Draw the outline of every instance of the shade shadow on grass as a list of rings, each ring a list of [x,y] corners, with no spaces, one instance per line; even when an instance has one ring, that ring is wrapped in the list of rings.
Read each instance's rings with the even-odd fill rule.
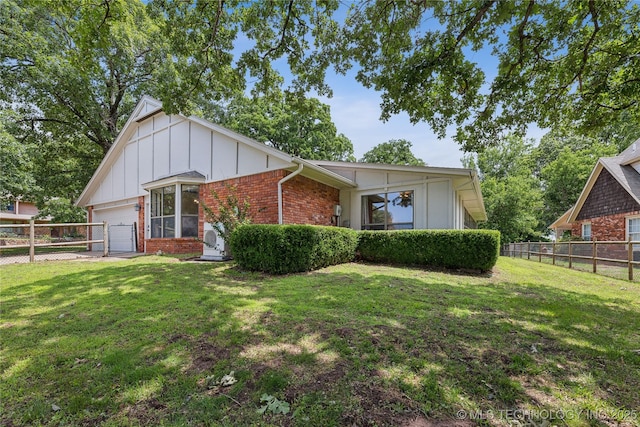
[[[63,263],[29,270],[35,279],[19,279],[22,265],[2,272],[17,283],[2,290],[1,416],[3,425],[56,424],[216,424],[229,425],[271,423],[281,425],[405,425],[416,419],[452,421],[459,410],[476,411],[542,408],[553,410],[601,409],[602,422],[616,421],[616,410],[640,408],[640,356],[631,350],[640,349],[640,307],[623,294],[619,296],[567,286],[558,281],[513,280],[513,275],[498,269],[492,278],[355,264],[299,275],[273,277],[231,270],[228,264],[204,265],[139,259],[111,265]],[[263,392],[292,404],[289,415],[256,414]],[[211,381],[233,371],[238,382],[228,387],[216,387]],[[584,280],[576,272],[557,273],[558,280]],[[638,423],[629,417],[617,420],[632,426]],[[490,419],[484,422],[499,425],[504,420]],[[582,416],[576,422],[593,422]]]

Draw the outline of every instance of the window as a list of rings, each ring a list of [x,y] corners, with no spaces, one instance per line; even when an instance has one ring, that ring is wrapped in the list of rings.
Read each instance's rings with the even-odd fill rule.
[[[389,230],[410,229],[414,229],[413,195],[413,191],[403,191],[399,192],[384,193],[362,196],[362,230]]]
[[[198,207],[197,200],[199,196],[199,185],[187,185],[183,184],[181,187],[181,232],[182,237],[198,237]]]
[[[151,209],[150,213],[151,219],[151,238],[175,237],[175,186],[171,185],[158,189],[151,190]]]
[[[476,222],[471,215],[465,208],[464,210],[464,228],[467,229],[477,229],[477,224]]]
[[[150,210],[151,238],[197,237],[198,233],[198,206],[197,202],[199,191],[199,186],[191,184],[177,184],[151,190],[151,205]],[[180,197],[176,197],[176,191],[179,191]],[[176,218],[176,212],[180,212],[178,218]],[[177,225],[180,226],[178,231]]]
[[[591,223],[583,223],[582,226],[582,238],[585,240],[591,240],[592,235],[591,234]]]
[[[640,217],[636,218],[627,218],[627,238],[633,241],[640,241]],[[635,244],[633,248],[634,251],[640,250],[640,244]]]

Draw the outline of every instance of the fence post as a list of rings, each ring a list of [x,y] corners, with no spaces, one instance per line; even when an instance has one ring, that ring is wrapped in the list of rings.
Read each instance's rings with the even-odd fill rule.
[[[597,271],[597,258],[596,260],[597,252],[597,239],[595,238],[593,238],[592,245],[592,259],[593,269],[593,273],[596,273]]]
[[[569,264],[568,268],[572,268],[572,256],[573,242],[570,241],[568,242],[569,246],[568,254]]]
[[[30,221],[30,229],[29,246],[30,244],[29,251],[29,261],[34,263],[35,259],[35,222],[32,218]]]
[[[633,246],[631,243],[631,238],[629,235],[628,246],[628,280],[633,281],[634,270],[632,262],[633,260]]]
[[[109,249],[108,244],[109,244],[108,235],[108,229],[107,222],[103,220],[103,257],[107,257],[109,253]]]
[[[552,245],[552,265],[555,265],[556,263],[556,256],[555,258],[556,250],[556,242],[553,242]]]
[[[530,260],[530,241],[527,241],[527,259]]]
[[[542,243],[538,243],[538,256],[540,264],[542,260],[542,250],[543,248]],[[547,246],[543,247],[546,248],[546,247]]]

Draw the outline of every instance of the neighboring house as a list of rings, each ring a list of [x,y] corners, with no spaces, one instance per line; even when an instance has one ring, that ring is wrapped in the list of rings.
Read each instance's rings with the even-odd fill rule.
[[[22,200],[20,198],[16,198],[7,204],[0,207],[0,224],[6,225],[9,224],[29,224],[30,220],[38,215],[39,211],[35,204],[31,202]],[[10,228],[3,228],[2,231],[21,235],[26,234],[28,235],[28,228],[21,227]],[[50,219],[46,218],[41,218],[34,221],[37,223],[45,223],[50,222]]]
[[[566,232],[571,233],[573,226],[567,221],[572,212],[574,207],[573,206],[569,209],[561,216],[548,227],[550,229],[554,232],[555,238],[556,240],[560,240]]]
[[[204,216],[195,199],[213,206],[212,189],[224,196],[229,185],[236,186],[240,198],[249,197],[252,219],[254,223],[336,225],[358,229],[475,228],[477,222],[487,220],[476,172],[469,169],[380,165],[357,163],[310,161],[294,157],[225,128],[199,118],[164,114],[159,101],[144,96],[75,204],[87,208],[90,222],[106,221],[113,226],[130,227],[137,251],[151,253],[161,250],[168,253],[201,252],[204,226]]]
[[[571,227],[572,235],[586,240],[611,241],[618,241],[629,240],[640,241],[640,138],[617,156],[599,159],[574,207],[550,226],[561,225],[564,217]]]

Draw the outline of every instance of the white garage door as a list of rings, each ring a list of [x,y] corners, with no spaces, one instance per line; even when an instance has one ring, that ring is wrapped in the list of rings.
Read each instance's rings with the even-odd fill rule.
[[[134,208],[134,204],[114,208],[95,210],[93,212],[93,222],[101,222],[106,221],[109,228],[109,253],[122,252],[133,252],[136,250],[135,239],[135,231],[136,229],[134,225],[137,221],[138,213]],[[99,251],[103,250],[102,244],[97,244],[93,246],[93,250]]]

